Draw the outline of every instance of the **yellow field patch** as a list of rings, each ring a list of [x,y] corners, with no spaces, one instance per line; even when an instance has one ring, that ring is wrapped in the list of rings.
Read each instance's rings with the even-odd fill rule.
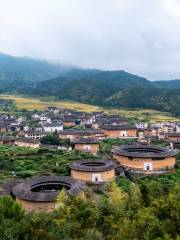
[[[87,112],[96,111],[100,111],[103,109],[99,107],[87,104],[84,104],[71,101],[46,101],[35,98],[22,97],[13,95],[0,95],[0,98],[6,99],[10,99],[15,101],[16,105],[17,108],[20,109],[35,110],[33,109],[42,110],[47,109],[48,106],[54,106],[66,108],[75,110]]]

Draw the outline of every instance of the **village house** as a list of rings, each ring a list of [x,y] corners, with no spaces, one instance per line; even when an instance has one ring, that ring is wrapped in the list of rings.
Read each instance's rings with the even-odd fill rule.
[[[40,120],[40,115],[36,113],[32,115],[31,114],[31,119],[35,120],[36,121]]]
[[[81,130],[70,129],[68,130],[64,130],[59,132],[59,138],[62,139],[68,139],[72,140],[80,138],[89,138],[89,137],[93,138],[102,139],[104,136],[103,131],[98,129]]]
[[[12,132],[18,132],[22,130],[22,127],[20,126],[23,126],[18,123],[15,122],[11,123],[8,127],[9,131]]]
[[[7,131],[7,125],[5,123],[1,122],[0,125],[0,133],[6,133]]]
[[[58,122],[56,123],[48,123],[43,125],[43,131],[50,133],[58,132],[63,130],[63,126],[62,122]]]
[[[75,123],[76,120],[72,118],[68,118],[70,117],[66,118],[68,117],[64,118],[63,121],[63,126],[68,127],[72,127],[76,125],[76,121]]]
[[[83,114],[85,115],[81,117],[81,125],[92,125],[93,121],[93,117],[92,114]]]
[[[63,110],[63,108],[61,107],[52,106],[48,106],[48,111],[51,112],[55,113],[56,114]]]
[[[180,132],[173,132],[171,133],[167,133],[166,135],[166,139],[170,142],[180,142]]]
[[[174,131],[174,126],[170,124],[164,124],[162,128],[162,131],[165,133],[170,133]]]
[[[30,139],[36,140],[40,140],[49,133],[43,132],[33,131],[29,131],[27,132],[26,132],[24,137]]]
[[[40,142],[35,140],[24,138],[18,138],[20,139],[16,139],[14,142],[14,145],[17,146],[22,147],[35,148],[39,148],[40,146]]]
[[[180,123],[177,123],[176,126],[176,132],[180,132]]]
[[[173,127],[174,128],[176,123],[174,122],[158,122],[154,124],[153,125],[153,126],[158,127],[163,129],[164,125],[168,125]]]
[[[5,121],[9,119],[10,117],[6,114],[2,113],[4,114],[0,113],[0,121]]]
[[[0,136],[0,144],[4,144],[13,145],[15,140],[15,138],[14,137],[4,136]]]
[[[17,123],[21,123],[26,121],[26,117],[24,116],[20,116],[22,117],[17,118]]]
[[[74,149],[77,150],[85,152],[90,152],[88,153],[96,154],[100,149],[99,140],[92,138],[79,138],[81,139],[74,140],[73,143]]]
[[[127,125],[104,125],[103,127],[102,125],[102,129],[104,133],[105,137],[114,138],[135,138],[139,137],[137,135],[137,129],[136,127],[132,127]]]
[[[176,142],[170,142],[170,144],[171,148],[178,152],[180,151],[180,140],[179,142],[175,141]]]
[[[159,127],[154,127],[156,126],[152,127],[149,127],[145,129],[144,130],[144,136],[147,137],[154,137],[159,138],[159,135],[162,131],[163,130]]]
[[[112,115],[113,116],[109,116],[97,117],[95,121],[94,123],[93,121],[92,127],[96,129],[99,128],[101,128],[101,126],[106,125],[127,125],[127,120],[124,118],[120,116]]]
[[[57,149],[65,151],[72,151],[72,146],[66,145],[59,145],[57,148]]]
[[[161,140],[166,138],[166,134],[162,132],[160,133],[159,134],[159,139]]]
[[[144,129],[148,128],[148,123],[144,122],[140,122],[135,124],[136,128],[140,129]]]
[[[41,114],[40,116],[40,120],[39,118],[40,122],[44,122],[51,123],[51,119],[47,116],[45,114]]]
[[[26,126],[23,126],[23,131],[27,132],[29,130],[29,126],[28,125],[24,125]]]

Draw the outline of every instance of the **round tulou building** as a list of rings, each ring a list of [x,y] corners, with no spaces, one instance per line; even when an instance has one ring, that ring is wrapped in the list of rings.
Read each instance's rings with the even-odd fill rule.
[[[112,151],[113,155],[113,157],[124,169],[128,169],[138,173],[148,173],[146,174],[155,173],[160,173],[174,168],[175,162],[176,152],[169,148],[164,148],[158,147],[151,145],[140,145],[134,144],[132,145],[122,145],[113,149]]]
[[[115,176],[115,162],[111,160],[87,159],[85,160],[81,160],[73,162],[69,165],[69,166],[71,170],[71,175],[73,179],[81,180],[86,182],[89,183],[93,183],[95,184],[107,182],[114,180]]]
[[[75,180],[70,177],[56,176],[42,176],[38,177],[34,177],[30,179],[21,182],[12,186],[12,189],[8,189],[14,197],[15,197],[17,202],[21,204],[24,209],[28,211],[39,212],[44,211],[49,212],[55,209],[56,205],[57,196],[62,189],[65,189],[68,194],[72,195],[76,195],[80,193],[81,191],[85,191],[86,189],[86,185],[84,182]]]

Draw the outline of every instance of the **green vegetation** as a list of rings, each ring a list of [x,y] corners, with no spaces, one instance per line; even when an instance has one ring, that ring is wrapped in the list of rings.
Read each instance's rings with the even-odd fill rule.
[[[147,109],[154,109],[171,113],[175,116],[180,116],[180,111],[179,107],[180,101],[180,88],[165,88],[144,78],[122,71],[109,71],[87,70],[76,69],[78,70],[71,71],[64,76],[37,83],[36,87],[25,89],[20,93],[27,93],[34,96],[54,96],[60,99],[66,99],[91,104],[96,104],[100,106],[117,108],[136,109],[134,108]]]
[[[77,151],[67,152],[61,151],[63,150],[41,149],[37,150],[37,149],[26,148],[9,146],[5,145],[0,145],[0,182],[7,178],[12,178],[12,172],[15,172],[17,177],[23,178],[28,177],[35,175],[47,175],[51,174],[64,175],[68,175],[69,171],[68,168],[68,164],[72,161],[77,160],[83,158],[91,158],[92,155],[85,153],[81,153]]]
[[[12,240],[16,239],[21,240],[74,240],[137,240],[180,240],[180,207],[179,203],[180,193],[180,185],[175,184],[167,189],[162,188],[161,183],[154,182],[143,187],[139,187],[135,185],[130,186],[128,192],[119,187],[114,183],[107,185],[103,194],[97,196],[90,190],[77,196],[69,196],[63,191],[59,194],[58,199],[57,209],[51,213],[31,214],[25,213],[17,203],[9,197],[4,197],[0,198],[0,217],[1,221],[0,230],[2,240]]]
[[[180,207],[179,203],[180,195],[180,172],[178,168],[179,165],[180,155],[177,155],[177,168],[174,173],[155,176],[148,176],[139,178],[136,182],[132,182],[124,176],[118,176],[115,182],[106,185],[94,191],[90,186],[87,191],[77,196],[69,196],[63,189],[59,194],[57,202],[57,208],[51,213],[27,213],[10,197],[0,197],[0,239],[5,240],[61,240],[76,240],[80,239],[85,240],[155,240],[180,240]],[[15,172],[17,177],[29,177],[35,175],[53,174],[60,175],[69,175],[68,164],[72,161],[83,158],[89,158],[94,156],[76,151],[66,152],[58,150],[42,149],[34,149],[0,145],[0,182],[13,177],[11,172]],[[128,141],[113,139],[105,140],[101,141],[101,148],[104,153],[108,153],[111,146],[115,144],[124,144]]]
[[[41,143],[43,144],[58,145],[60,144],[60,141],[57,135],[53,134],[55,135],[50,134],[45,136],[41,139]]]
[[[111,138],[111,139],[109,138],[107,139],[105,139],[101,140],[100,145],[100,149],[101,153],[110,153],[112,149],[112,146],[118,145],[131,144],[129,143],[137,142],[137,140],[135,139],[125,139]]]
[[[16,109],[16,105],[14,101],[9,99],[0,99],[0,112],[12,112]]]

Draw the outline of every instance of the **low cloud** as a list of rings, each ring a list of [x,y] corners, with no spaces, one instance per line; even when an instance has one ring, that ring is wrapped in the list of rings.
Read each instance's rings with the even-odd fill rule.
[[[179,66],[180,54],[180,2],[177,0],[153,0],[149,1],[139,0],[38,0],[0,0],[0,52],[20,56],[27,56],[37,58],[45,59],[52,62],[57,62],[74,65],[82,67],[106,69],[123,69],[130,72],[144,76],[150,79],[167,79],[180,78],[180,70]]]

